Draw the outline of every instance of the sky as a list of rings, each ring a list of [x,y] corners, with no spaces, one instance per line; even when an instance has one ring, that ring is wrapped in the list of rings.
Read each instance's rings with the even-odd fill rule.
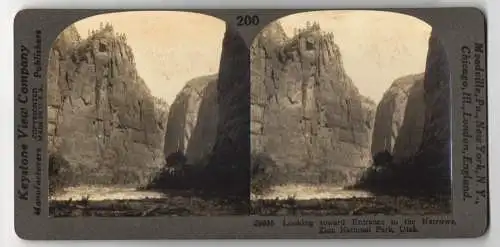
[[[148,85],[153,95],[165,99],[170,105],[186,82],[195,77],[218,73],[222,40],[225,30],[225,24],[222,20],[209,16],[192,13],[157,11],[143,11],[141,12],[127,12],[107,14],[90,17],[79,21],[75,25],[81,36],[85,38],[89,29],[98,29],[100,22],[113,24],[115,31],[125,33],[127,37],[127,42],[134,52],[138,72]],[[307,21],[318,22],[323,30],[334,34],[334,40],[339,47],[343,58],[344,68],[362,94],[378,102],[395,79],[411,74],[424,72],[431,26],[413,17],[395,13],[372,11],[318,11],[296,14],[279,19],[288,35],[292,37],[294,28],[305,26]]]
[[[194,13],[168,11],[146,11],[136,12],[126,12],[106,14],[94,16],[78,21],[75,25],[82,38],[86,37],[89,29],[99,29],[100,22],[112,24],[116,32],[125,33],[127,37],[127,43],[132,49],[136,62],[136,67],[139,74],[145,81],[154,96],[162,98],[170,104],[174,101],[177,94],[189,80],[201,76],[213,74],[218,72],[221,53],[222,40],[225,30],[225,23],[221,20],[211,16]]]
[[[343,60],[344,67],[347,74],[358,88],[361,94],[370,98],[376,102],[380,101],[384,93],[397,78],[411,74],[425,72],[425,67],[431,26],[424,22],[414,17],[396,13],[376,11],[317,11],[297,14],[284,17],[279,20],[289,37],[293,36],[294,28],[304,27],[307,21],[318,22],[322,30],[333,33],[335,42],[339,47]]]

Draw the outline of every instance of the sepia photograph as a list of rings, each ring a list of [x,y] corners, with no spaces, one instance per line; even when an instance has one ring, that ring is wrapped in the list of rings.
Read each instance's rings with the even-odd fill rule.
[[[383,11],[338,10],[305,12],[286,16],[267,25],[255,38],[251,47],[251,215],[436,215],[451,213],[450,105],[449,70],[444,49],[438,37],[429,24],[413,16]]]
[[[487,56],[486,13],[479,7],[457,8],[269,9],[57,9],[24,9],[17,12],[13,22],[13,107],[13,182],[15,235],[25,240],[242,239],[342,239],[475,238],[487,234],[490,221]]]
[[[249,215],[250,179],[249,99],[245,101],[249,91],[249,50],[237,31],[226,25],[223,20],[204,14],[168,11],[137,11],[102,14],[82,19],[65,28],[52,44],[48,65],[47,81],[49,186],[50,217],[110,216],[176,216]]]

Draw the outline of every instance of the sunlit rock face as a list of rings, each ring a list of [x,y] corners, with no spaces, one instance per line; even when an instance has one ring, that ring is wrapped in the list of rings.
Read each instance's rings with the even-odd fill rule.
[[[435,195],[450,195],[451,191],[450,136],[450,106],[449,69],[444,48],[436,35],[432,32],[429,42],[429,47],[425,72],[420,75],[413,75],[401,78],[395,81],[385,94],[378,106],[373,137],[372,151],[374,156],[373,166],[367,171],[362,183],[364,188],[382,193],[416,194]]]
[[[58,154],[70,164],[71,172],[70,183],[83,184],[134,184],[146,182],[153,173],[164,164],[163,149],[163,139],[167,118],[168,105],[161,100],[152,96],[148,88],[136,71],[133,52],[127,44],[125,36],[115,34],[112,26],[108,25],[98,30],[94,30],[88,38],[82,40],[72,25],[60,34],[51,48],[48,69],[48,125],[49,153]]]
[[[218,116],[217,101],[217,75],[206,76],[198,77],[189,81],[179,93],[170,108],[167,129],[165,135],[164,152],[166,157],[174,153],[179,152],[185,155],[187,165],[207,165],[208,158],[211,154],[215,143]]]
[[[266,155],[276,167],[266,172],[272,173],[273,183],[337,184],[342,185],[354,182],[364,169],[370,165],[371,156],[370,147],[375,107],[375,103],[361,94],[344,70],[340,51],[334,40],[334,34],[323,32],[317,23],[299,32],[293,38],[287,38],[280,24],[275,22],[264,29],[254,41],[251,51],[252,60],[251,83],[251,121],[252,149],[253,155]],[[261,164],[253,164],[254,167]]]
[[[425,116],[424,83],[424,74],[404,76],[396,80],[386,92],[377,107],[371,149],[373,155],[375,156],[380,153],[387,152],[393,156],[393,161],[397,163],[401,162],[415,155],[419,149],[422,142],[422,136],[424,128]]]

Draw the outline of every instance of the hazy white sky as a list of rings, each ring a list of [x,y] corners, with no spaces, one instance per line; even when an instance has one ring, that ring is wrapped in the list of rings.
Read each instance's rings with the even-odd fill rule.
[[[225,23],[221,20],[209,16],[191,13],[156,11],[144,11],[140,12],[128,12],[100,15],[81,20],[75,24],[82,37],[86,37],[88,29],[98,29],[100,22],[111,22],[117,32],[125,33],[135,56],[138,72],[148,85],[155,96],[163,98],[170,104],[188,80],[200,76],[217,73],[219,66],[222,40],[225,30]],[[307,21],[317,21],[323,30],[333,32],[335,41],[341,50],[346,71],[363,95],[367,96],[378,102],[385,91],[396,78],[414,73],[424,72],[428,43],[431,27],[418,19],[409,16],[387,12],[367,11],[318,11],[316,12],[307,12],[284,17],[280,21],[288,35],[292,36],[294,28],[305,26]]]
[[[138,73],[144,80],[151,90],[153,95],[165,99],[170,105],[186,82],[195,77],[217,73],[219,68],[222,40],[225,30],[225,23],[221,20],[214,17],[194,13],[167,11],[143,11],[139,12],[130,12],[114,13],[94,16],[78,21],[75,25],[82,37],[86,37],[89,29],[98,29],[101,22],[111,22],[116,32],[126,33],[127,42],[132,49],[135,57]]]
[[[315,12],[308,12],[287,16],[279,20],[287,33],[291,38],[294,28],[305,26],[307,21],[318,22],[322,30],[333,33],[335,43],[339,46],[346,71],[362,94],[378,102],[394,80],[399,77],[411,74],[424,72],[427,54],[428,44],[431,28],[428,24],[416,18],[396,13],[376,11],[319,11]]]

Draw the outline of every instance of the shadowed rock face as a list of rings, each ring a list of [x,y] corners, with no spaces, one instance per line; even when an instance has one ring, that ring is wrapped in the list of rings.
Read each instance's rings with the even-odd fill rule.
[[[249,133],[250,121],[250,102],[249,98],[250,90],[250,75],[249,70],[250,64],[249,57],[249,49],[240,34],[232,27],[228,25],[223,39],[222,50],[217,89],[218,119],[215,143],[213,150],[213,154],[210,159],[208,168],[214,174],[213,176],[215,185],[248,200],[249,196],[250,176],[250,137]]]
[[[215,75],[199,77],[189,81],[177,97],[170,109],[167,130],[165,136],[165,151],[167,167],[172,165],[175,169],[165,169],[146,187],[157,189],[185,189],[201,191],[207,195],[228,196],[232,198],[238,197],[239,201],[245,202],[249,200],[250,175],[250,156],[249,113],[250,105],[249,96],[250,92],[249,77],[249,49],[240,35],[231,26],[227,26],[222,45],[222,52],[219,73]]]
[[[167,116],[167,103],[153,97],[146,85],[137,73],[132,51],[126,43],[125,37],[116,35],[110,25],[93,33],[89,38],[81,40],[75,28],[71,26],[62,33],[55,42],[50,53],[48,72],[48,111],[49,151],[60,155],[69,162],[72,172],[71,183],[86,184],[129,184],[144,183],[148,178],[164,162],[162,146]]]
[[[436,187],[437,192],[451,193],[451,185],[450,128],[450,73],[445,51],[444,47],[434,32],[432,33],[429,42],[429,50],[425,74],[424,85],[424,95],[426,109],[425,114],[425,120],[422,144],[418,155],[416,161],[422,165],[426,164],[428,167],[429,182]]]
[[[379,168],[369,169],[362,181],[363,187],[372,190],[383,193],[402,193],[406,195],[417,194],[433,195],[440,194],[449,196],[451,191],[450,182],[451,167],[450,162],[450,108],[449,69],[444,48],[433,32],[430,37],[426,68],[424,75],[410,76],[397,80],[384,96],[378,107],[372,146],[375,163]],[[377,154],[381,154],[384,150],[388,151],[386,159],[380,157],[376,158]]]
[[[188,82],[177,96],[170,109],[164,147],[165,158],[178,151],[182,152],[186,157],[186,163],[192,165],[206,165],[207,157],[211,154],[215,141],[217,126],[217,117],[218,113],[217,104],[217,75],[213,75],[196,78]]]
[[[420,147],[424,125],[425,117],[424,89],[423,87],[424,73],[417,75],[410,75],[397,79],[385,93],[377,108],[374,127],[371,150],[373,155],[386,151],[393,155],[393,162],[400,162],[414,155]]]
[[[360,95],[356,87],[344,71],[341,55],[332,35],[323,33],[317,24],[306,30],[302,30],[294,38],[288,39],[279,23],[273,23],[261,32],[252,46],[251,115],[252,154],[264,153],[276,163],[277,168],[273,176],[274,183],[306,183],[310,184],[327,183],[340,185],[354,182],[363,169],[370,165],[371,154],[370,147],[375,105],[372,101]]]

